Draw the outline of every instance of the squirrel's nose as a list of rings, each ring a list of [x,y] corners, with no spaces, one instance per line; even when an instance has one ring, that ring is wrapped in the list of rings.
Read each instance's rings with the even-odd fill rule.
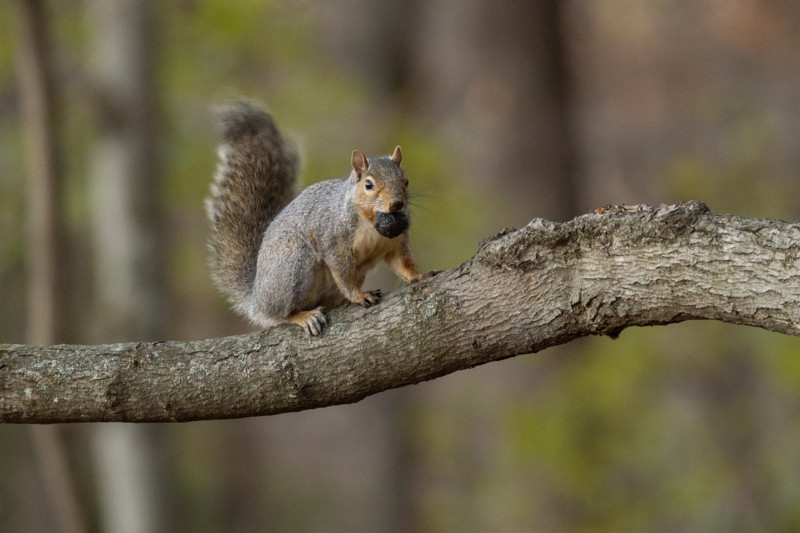
[[[391,203],[389,207],[390,211],[391,212],[397,212],[403,210],[405,203],[403,200],[396,200],[392,202]]]

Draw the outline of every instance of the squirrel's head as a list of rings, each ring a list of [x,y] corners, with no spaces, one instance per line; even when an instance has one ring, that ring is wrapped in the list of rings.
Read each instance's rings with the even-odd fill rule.
[[[359,216],[370,222],[381,235],[390,238],[396,237],[407,231],[410,221],[408,206],[408,181],[400,165],[402,158],[401,148],[397,145],[391,157],[367,158],[362,152],[355,150],[352,155],[351,162],[353,169],[350,178],[355,187],[355,203]]]

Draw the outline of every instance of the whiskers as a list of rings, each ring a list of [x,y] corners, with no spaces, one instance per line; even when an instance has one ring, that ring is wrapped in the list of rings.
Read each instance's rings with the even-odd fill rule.
[[[436,195],[430,193],[426,191],[422,191],[420,192],[415,192],[409,194],[407,202],[410,208],[413,208],[412,211],[419,209],[427,213],[431,213],[431,210],[426,207],[420,202],[417,200],[421,199],[423,200],[430,199],[437,199]]]

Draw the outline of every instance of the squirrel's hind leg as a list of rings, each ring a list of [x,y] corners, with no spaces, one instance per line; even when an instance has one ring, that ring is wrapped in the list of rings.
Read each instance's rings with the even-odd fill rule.
[[[286,317],[285,321],[295,323],[307,331],[310,335],[315,336],[321,335],[324,327],[327,323],[324,313],[324,308],[321,306],[311,310],[298,312]]]

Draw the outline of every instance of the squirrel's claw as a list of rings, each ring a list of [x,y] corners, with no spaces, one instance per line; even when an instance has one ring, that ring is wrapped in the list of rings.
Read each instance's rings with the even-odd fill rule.
[[[311,335],[316,336],[321,335],[324,327],[327,323],[325,316],[323,312],[323,307],[318,307],[312,311],[307,320],[309,332]]]
[[[366,308],[378,303],[382,297],[382,293],[380,289],[370,291],[366,291],[364,294],[363,299],[360,303],[361,306]]]
[[[312,336],[318,336],[322,334],[325,325],[327,325],[327,321],[324,314],[324,307],[320,306],[312,310],[298,313],[286,320],[295,323],[307,331],[307,333]]]

